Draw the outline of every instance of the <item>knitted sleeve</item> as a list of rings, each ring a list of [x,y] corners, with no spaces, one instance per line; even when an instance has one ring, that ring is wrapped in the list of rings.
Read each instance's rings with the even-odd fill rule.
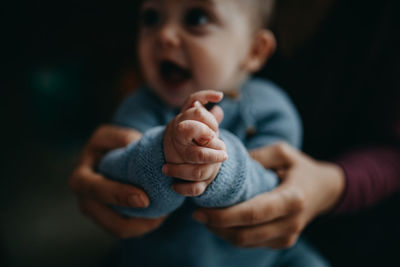
[[[148,195],[150,199],[150,203],[149,207],[142,209],[127,207],[115,207],[116,210],[127,216],[138,217],[156,218],[167,214],[178,208],[184,202],[184,197],[178,194],[170,188],[174,178],[165,176],[161,171],[162,167],[165,162],[162,143],[165,126],[160,126],[151,129],[144,133],[140,140],[131,144],[127,147],[111,151],[103,158],[99,165],[99,171],[107,176],[120,182],[131,184],[141,187]]]
[[[278,179],[272,171],[265,169],[257,162],[252,160],[243,144],[237,137],[225,130],[221,130],[220,137],[225,143],[229,157],[222,165],[219,172],[214,180],[202,195],[194,198],[194,202],[200,206],[207,207],[226,207],[249,199],[261,193],[269,191],[278,185]]]
[[[222,165],[218,174],[214,180],[202,195],[194,199],[195,203],[201,206],[210,207],[226,207],[249,199],[257,195],[271,190],[278,185],[278,179],[273,171],[265,169],[257,162],[252,159],[246,150],[269,145],[279,141],[284,141],[296,147],[300,146],[302,133],[302,129],[299,117],[295,108],[286,95],[275,85],[266,81],[260,80],[254,80],[249,85],[244,92],[242,110],[244,119],[247,125],[253,131],[243,142],[227,131],[221,130],[220,137],[224,141],[227,148],[228,158]]]

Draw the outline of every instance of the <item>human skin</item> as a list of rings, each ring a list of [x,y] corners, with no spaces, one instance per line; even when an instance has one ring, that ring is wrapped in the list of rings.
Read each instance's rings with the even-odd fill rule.
[[[261,28],[255,31],[251,25],[250,11],[244,11],[242,6],[236,1],[225,0],[215,1],[149,0],[144,2],[141,9],[138,45],[138,56],[142,72],[147,83],[165,103],[173,107],[181,107],[189,95],[198,91],[212,89],[230,92],[237,91],[248,75],[258,70],[275,49],[275,39],[271,32]],[[178,67],[186,74],[184,79],[180,79],[173,81],[169,80],[163,71],[166,62]]]
[[[253,158],[259,161],[264,167],[276,169],[283,182],[276,189],[234,206],[222,209],[200,209],[194,213],[194,218],[205,224],[219,236],[239,246],[255,247],[285,248],[294,244],[302,231],[311,220],[317,216],[333,209],[343,193],[344,189],[344,179],[342,171],[338,166],[332,163],[316,161],[286,144],[282,143],[254,150],[250,152]],[[140,137],[140,133],[131,129],[105,125],[98,128],[82,152],[82,158],[69,181],[71,190],[76,193],[82,212],[96,223],[116,236],[124,238],[137,237],[153,231],[161,225],[165,218],[151,219],[125,218],[107,207],[110,204],[135,207],[146,207],[149,203],[147,195],[141,190],[133,186],[118,183],[107,179],[94,171],[94,164],[106,151],[124,146]]]
[[[73,172],[69,180],[69,187],[76,195],[81,212],[107,231],[120,238],[137,237],[155,229],[162,223],[165,217],[156,219],[127,218],[117,213],[108,206],[113,205],[142,208],[149,206],[149,200],[146,194],[139,188],[132,186],[115,182],[95,172],[95,167],[99,161],[107,151],[117,148],[125,146],[136,140],[140,139],[141,134],[135,130],[107,125],[103,125],[96,130],[82,151],[78,165]]]
[[[275,49],[275,38],[269,30],[260,27],[256,29],[252,24],[254,13],[250,11],[249,5],[245,5],[240,1],[221,0],[217,1],[147,0],[141,6],[138,42],[138,56],[142,72],[146,82],[163,101],[167,105],[174,107],[183,107],[182,110],[187,110],[192,103],[189,96],[210,89],[231,92],[237,92],[247,77],[259,69]],[[206,120],[212,122],[206,117],[212,117],[206,109],[199,107],[193,107],[178,116],[167,125],[164,137],[164,155],[167,163],[163,170],[166,175],[176,177],[189,181],[193,178],[193,173],[211,173],[206,180],[202,179],[191,183],[174,183],[174,189],[177,193],[187,196],[196,196],[204,192],[207,186],[215,177],[220,167],[221,160],[215,161],[213,166],[205,165],[198,161],[195,162],[189,158],[198,155],[199,147],[192,145],[190,140],[183,146],[184,141],[177,142],[176,137],[180,135],[180,131],[198,131]],[[191,111],[199,113],[197,121],[179,121]],[[214,123],[208,125],[212,131],[218,132],[218,125]],[[225,145],[219,139],[220,143],[218,149]],[[217,102],[222,99],[212,100],[206,102]],[[184,102],[189,98],[189,106]]]
[[[203,90],[193,94],[187,99],[183,105],[180,113],[167,125],[163,139],[164,154],[166,163],[162,170],[165,175],[178,178],[185,181],[174,183],[172,187],[177,193],[186,196],[198,196],[202,194],[217,175],[223,161],[225,161],[228,157],[225,144],[218,136],[219,130],[219,124],[222,120],[223,112],[217,105],[210,112],[203,106],[209,103],[216,103],[222,100],[223,94],[220,92],[209,90]]]
[[[138,49],[141,68],[147,82],[166,103],[173,107],[181,106],[189,95],[198,91],[212,88],[229,91],[238,89],[243,80],[251,73],[259,69],[275,49],[275,39],[270,31],[262,29],[256,31],[251,27],[248,14],[236,5],[235,1],[224,0],[218,1],[180,1],[150,0],[145,2],[142,8],[142,17],[150,11],[167,18],[163,23],[149,24],[147,19],[141,21]],[[97,223],[118,236],[138,236],[156,228],[163,221],[139,221],[134,219],[130,222],[109,209],[107,205],[111,204],[135,207],[142,202],[142,207],[148,205],[148,197],[141,191],[134,187],[122,189],[116,182],[108,181],[103,177],[93,172],[94,167],[105,151],[124,146],[122,143],[113,143],[114,147],[104,145],[107,131],[113,131],[112,128],[101,128],[93,137],[88,146],[84,148],[82,159],[70,179],[70,187],[77,195],[82,210]],[[164,61],[168,61],[190,71],[190,79],[181,84],[170,84],[160,77],[160,63]],[[182,183],[177,183],[173,185],[174,190],[181,194],[191,196],[203,192],[211,180],[212,176],[207,182],[203,181],[186,184]],[[186,178],[187,170],[194,171],[198,166],[186,166],[182,169],[178,164],[166,166],[165,172],[170,174],[174,173],[178,177]],[[187,15],[185,10],[197,10],[201,7],[201,20],[194,23],[182,24],[183,17]],[[222,112],[216,107],[210,112],[215,115]],[[135,229],[143,229],[143,231],[135,231]],[[123,132],[120,128],[118,134]],[[151,224],[150,228],[145,226]],[[128,198],[131,202],[129,206]]]
[[[328,212],[333,209],[343,194],[345,185],[343,170],[336,164],[315,160],[285,143],[279,143],[274,145],[250,151],[251,156],[267,168],[275,169],[282,182],[277,188],[270,192],[259,195],[252,199],[225,209],[200,209],[194,213],[194,218],[198,221],[205,224],[216,234],[234,244],[243,247],[267,247],[279,249],[293,246],[308,223],[317,216]]]
[[[114,205],[141,208],[149,206],[149,199],[143,190],[133,186],[118,183],[108,179],[93,170],[104,154],[110,150],[125,146],[141,138],[141,133],[135,130],[108,125],[104,125],[97,129],[82,151],[79,163],[69,180],[69,187],[76,194],[81,212],[107,231],[120,238],[137,237],[152,231],[159,227],[166,217],[154,219],[127,218],[110,209],[108,205]],[[222,93],[211,91],[202,91],[189,97],[181,111],[189,111],[188,115],[182,112],[178,120],[173,120],[169,125],[174,126],[183,119],[200,119],[208,124],[210,132],[214,132],[213,139],[208,141],[208,146],[221,149],[221,151],[213,151],[220,154],[204,153],[205,156],[222,155],[216,161],[209,164],[202,163],[199,168],[199,164],[171,164],[165,172],[173,172],[177,169],[184,172],[185,176],[193,171],[200,170],[203,175],[190,183],[184,182],[175,182],[172,187],[175,191],[183,195],[193,196],[203,193],[207,186],[215,177],[219,169],[220,162],[226,158],[225,146],[222,141],[218,139],[218,124],[223,120],[223,110],[217,106],[208,111],[204,109],[203,105],[210,101],[217,102],[222,99]],[[196,101],[199,106],[195,110],[201,109],[199,114],[190,109]],[[172,131],[170,137],[175,136]],[[180,159],[172,158],[176,161]]]

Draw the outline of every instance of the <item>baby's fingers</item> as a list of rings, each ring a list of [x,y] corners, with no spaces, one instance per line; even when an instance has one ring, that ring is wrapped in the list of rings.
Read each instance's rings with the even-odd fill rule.
[[[220,163],[213,164],[165,164],[162,170],[165,175],[181,179],[188,181],[204,181],[215,177],[219,169]]]
[[[179,182],[175,183],[172,185],[172,189],[179,194],[185,196],[189,197],[193,197],[198,196],[204,193],[204,192],[207,188],[209,181],[203,181],[199,182]]]
[[[183,121],[186,120],[193,120],[201,122],[205,124],[211,129],[215,132],[218,132],[219,124],[215,116],[201,105],[200,102],[196,101],[194,107],[188,109],[179,115],[179,120]]]
[[[195,93],[189,96],[189,97],[186,101],[182,107],[181,111],[184,111],[192,107],[195,101],[199,101],[202,105],[204,105],[210,102],[217,103],[221,101],[223,97],[223,93],[212,90],[204,90]]]
[[[194,145],[189,147],[185,150],[185,156],[184,154],[185,161],[186,163],[191,164],[201,164],[220,163],[224,161],[228,158],[226,151],[222,150],[217,150],[209,148]]]
[[[197,121],[191,120],[187,120],[180,122],[177,126],[175,140],[182,145],[189,145],[194,144],[198,145],[219,150],[225,150],[225,144],[218,138],[216,133],[203,123]]]

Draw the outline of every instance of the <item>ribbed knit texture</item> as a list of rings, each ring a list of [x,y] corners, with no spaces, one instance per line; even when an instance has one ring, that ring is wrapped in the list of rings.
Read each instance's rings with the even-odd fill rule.
[[[285,141],[296,146],[300,143],[301,129],[294,110],[287,98],[280,90],[271,84],[257,80],[247,82],[238,100],[227,99],[220,104],[225,111],[224,122],[231,125],[236,136],[224,129],[220,130],[220,137],[225,143],[229,157],[227,161],[223,162],[218,175],[201,196],[194,198],[194,202],[200,206],[207,207],[226,207],[243,201],[253,197],[260,193],[272,190],[278,183],[278,179],[274,173],[265,169],[250,157],[242,142],[246,143],[248,147],[253,148],[270,144],[276,141]],[[176,111],[167,108],[148,91],[144,89],[126,101],[118,111],[116,121],[124,125],[128,125],[144,132],[143,136],[140,141],[132,144],[126,148],[110,152],[104,157],[99,166],[99,170],[108,177],[143,188],[150,198],[150,206],[145,209],[141,209],[122,207],[116,209],[125,215],[130,216],[155,218],[168,214],[179,207],[185,199],[170,188],[174,178],[165,176],[161,171],[162,167],[165,162],[162,149],[164,129],[161,125],[173,117]],[[249,129],[253,131],[250,135],[246,134]],[[264,100],[268,100],[271,104],[266,105]],[[224,128],[223,122],[220,128]]]
[[[164,162],[164,157],[162,149],[162,137],[165,127],[159,126],[148,130],[139,141],[133,143],[125,148],[115,150],[111,152],[103,159],[99,169],[105,175],[121,182],[138,185],[146,191],[150,199],[150,204],[148,208],[142,209],[123,207],[114,207],[119,211],[125,215],[130,216],[155,218],[169,213],[177,209],[184,202],[184,197],[171,190],[171,186],[173,179],[162,174],[161,169]]]
[[[220,135],[226,146],[229,157],[222,165],[220,171],[215,179],[201,196],[194,198],[194,202],[200,206],[207,207],[226,207],[249,199],[263,192],[270,191],[278,184],[278,180],[275,174],[272,172],[263,168],[260,164],[249,157],[246,149],[237,138],[237,137],[225,130],[221,130]]]
[[[107,177],[144,188],[150,198],[150,206],[145,209],[124,208],[116,207],[118,211],[128,216],[149,217],[170,214],[161,227],[145,236],[122,241],[120,260],[120,266],[180,266],[203,267],[244,266],[248,267],[259,266],[274,266],[280,262],[294,266],[328,266],[317,253],[301,242],[290,250],[274,251],[266,249],[252,249],[238,248],[214,235],[211,231],[191,218],[194,209],[199,206],[210,207],[225,207],[241,202],[261,193],[273,189],[279,182],[273,172],[266,170],[251,158],[246,150],[271,144],[277,141],[285,141],[298,147],[301,139],[301,127],[298,116],[291,102],[281,90],[272,83],[262,80],[250,80],[245,83],[238,99],[225,98],[220,104],[224,111],[224,119],[220,126],[220,138],[224,141],[227,148],[228,158],[222,165],[216,177],[201,196],[190,198],[184,198],[173,191],[170,186],[173,179],[162,174],[161,169],[165,161],[162,150],[162,138],[165,126],[179,111],[166,107],[148,87],[141,88],[137,93],[126,99],[117,112],[114,121],[118,125],[131,127],[143,133],[141,140],[132,144],[126,148],[110,152],[101,161],[99,168]]]

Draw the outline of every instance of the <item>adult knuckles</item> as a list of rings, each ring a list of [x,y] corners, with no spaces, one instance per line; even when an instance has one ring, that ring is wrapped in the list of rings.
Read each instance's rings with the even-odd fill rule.
[[[250,207],[243,215],[243,219],[245,223],[254,224],[261,222],[263,218],[263,214],[261,214],[257,209]]]
[[[110,127],[107,125],[102,125],[98,127],[94,132],[91,138],[90,139],[91,141],[101,138],[102,134],[109,131]]]
[[[74,170],[70,177],[68,181],[68,186],[71,191],[77,194],[81,192],[82,190],[82,186],[81,188],[82,183],[83,171],[81,168],[77,168],[79,169]]]
[[[290,224],[288,228],[287,232],[293,235],[298,235],[302,232],[303,228],[303,225],[300,219],[294,219]]]
[[[247,231],[239,231],[233,236],[232,240],[233,244],[239,247],[244,247],[248,245],[249,241],[249,235],[245,232]]]
[[[290,206],[291,206],[293,211],[299,213],[304,211],[305,210],[306,202],[306,197],[302,191],[295,189],[297,190],[292,190],[291,197]]]
[[[113,134],[111,126],[107,125],[101,125],[96,129],[90,139],[89,138],[88,146],[97,146],[97,144],[101,143],[105,137],[106,138],[108,136],[107,133],[109,134]]]
[[[280,244],[280,247],[284,249],[290,248],[294,246],[296,244],[297,240],[297,235],[290,235],[290,236],[283,238]]]
[[[91,181],[87,181],[83,183],[79,186],[82,188],[82,192],[85,196],[90,197],[100,202],[111,204],[112,204],[115,197],[111,192],[111,189],[98,182]]]
[[[125,196],[125,194],[123,194],[113,193],[111,197],[113,203],[109,203],[109,204],[113,204],[119,206],[127,206],[127,202]]]
[[[293,150],[291,146],[285,142],[279,142],[274,145],[274,149],[275,149],[277,154],[283,156],[285,158],[287,158],[292,154]]]
[[[208,216],[209,224],[214,227],[220,228],[227,227],[227,222],[229,222],[231,221],[229,217],[229,216],[226,215],[225,212],[217,211],[218,212],[213,212],[208,214]]]
[[[140,139],[141,135],[137,133],[134,132],[130,133],[127,132],[127,134],[123,134],[118,137],[121,143],[120,145],[123,147],[128,145],[132,143],[134,141]]]

